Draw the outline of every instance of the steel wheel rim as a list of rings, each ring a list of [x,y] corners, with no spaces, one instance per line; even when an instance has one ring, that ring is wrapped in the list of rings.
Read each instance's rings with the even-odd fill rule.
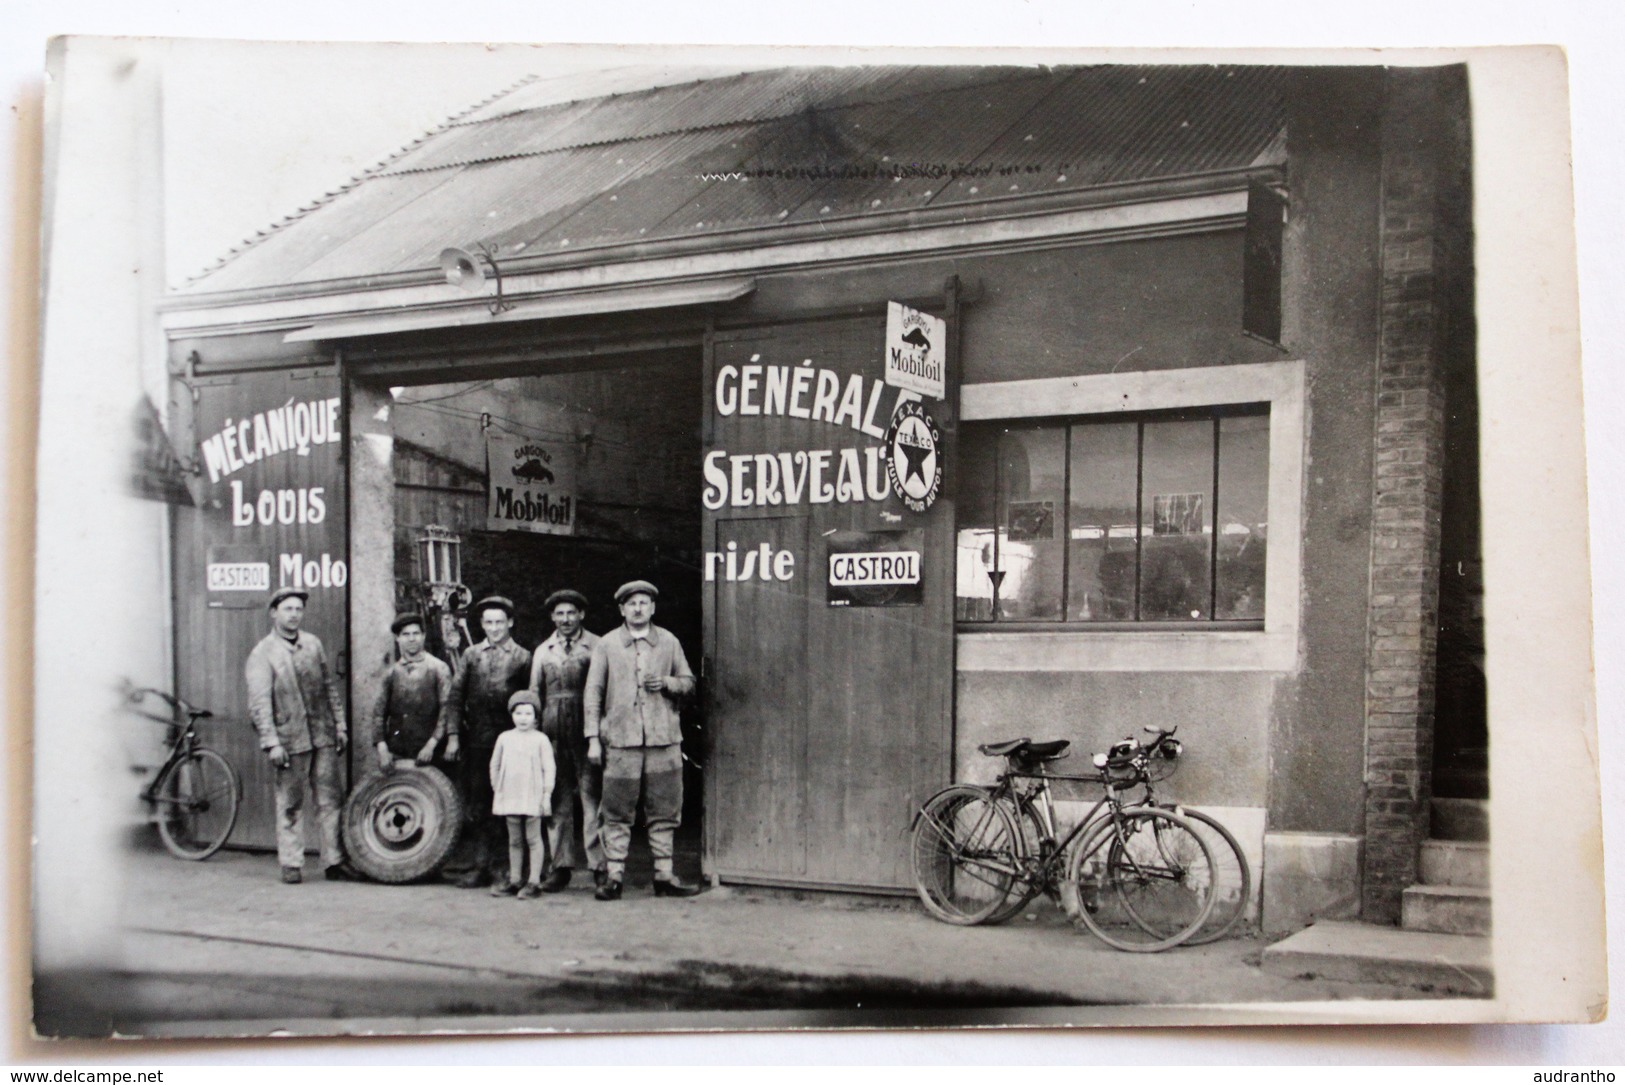
[[[361,824],[363,842],[379,855],[397,859],[407,859],[427,849],[433,841],[440,826],[440,819],[434,803],[421,789],[406,781],[385,785],[369,800]]]

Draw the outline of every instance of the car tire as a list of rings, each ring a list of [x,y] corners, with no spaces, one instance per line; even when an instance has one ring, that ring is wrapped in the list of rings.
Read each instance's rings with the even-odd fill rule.
[[[350,795],[343,810],[342,827],[347,853],[352,865],[375,881],[398,884],[419,879],[437,870],[449,857],[458,840],[463,820],[463,804],[455,784],[434,766],[398,765],[392,772],[372,774]]]

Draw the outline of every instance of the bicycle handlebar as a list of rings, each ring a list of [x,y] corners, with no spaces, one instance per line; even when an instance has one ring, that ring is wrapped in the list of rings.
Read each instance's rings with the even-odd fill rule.
[[[213,714],[210,710],[197,708],[176,695],[160,689],[145,687],[131,687],[125,695],[130,704],[140,704],[148,694],[154,695],[168,705],[177,718],[170,720],[159,720],[154,716],[155,722],[181,723],[177,716],[184,713],[191,722],[212,718]]]

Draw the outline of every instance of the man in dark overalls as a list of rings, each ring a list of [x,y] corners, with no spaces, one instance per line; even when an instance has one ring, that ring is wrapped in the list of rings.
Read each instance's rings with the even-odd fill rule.
[[[377,754],[380,771],[392,773],[396,759],[411,759],[424,766],[432,761],[439,742],[445,737],[445,710],[454,680],[449,665],[425,651],[425,621],[420,614],[408,613],[399,615],[391,625],[400,655],[386,670],[370,718],[370,737]]]
[[[446,761],[461,761],[460,782],[473,849],[473,868],[455,882],[462,889],[489,886],[506,869],[507,845],[505,823],[491,814],[492,794],[489,767],[499,733],[512,727],[507,708],[511,694],[528,689],[532,654],[511,639],[514,605],[509,598],[490,595],[473,607],[486,639],[465,649],[451,688],[446,711]]]
[[[568,589],[554,592],[545,602],[556,631],[534,651],[529,687],[543,700],[541,729],[553,744],[556,772],[548,834],[552,866],[541,890],[554,894],[569,886],[574,868],[585,863],[592,869],[595,884],[602,885],[605,878],[605,861],[601,842],[600,801],[602,772],[587,759],[582,694],[597,637],[582,628],[587,602],[582,594]]]

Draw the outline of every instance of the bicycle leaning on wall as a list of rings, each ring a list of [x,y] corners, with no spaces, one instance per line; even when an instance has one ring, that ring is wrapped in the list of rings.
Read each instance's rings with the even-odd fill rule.
[[[979,747],[984,755],[1005,758],[1006,767],[992,787],[959,783],[928,798],[915,820],[912,855],[917,890],[927,909],[940,920],[965,925],[1001,922],[1018,913],[1041,892],[1058,901],[1075,919],[1110,946],[1134,952],[1155,952],[1193,941],[1210,941],[1227,931],[1244,910],[1250,877],[1235,839],[1208,817],[1196,824],[1179,808],[1153,802],[1149,785],[1182,751],[1172,732],[1153,731],[1159,738],[1147,747],[1130,738],[1093,757],[1095,772],[1085,775],[1054,773],[1049,764],[1066,756],[1068,741],[1037,742],[1024,738]],[[1059,838],[1051,785],[1056,781],[1100,786],[1102,796],[1065,836]],[[1131,799],[1127,793],[1145,786],[1145,795]],[[1218,929],[1211,919],[1222,898]]]
[[[124,695],[139,716],[170,728],[166,737],[170,752],[150,784],[139,795],[151,808],[160,838],[169,852],[177,858],[197,861],[209,858],[223,846],[235,825],[240,807],[241,787],[236,772],[222,755],[202,745],[196,731],[197,721],[212,718],[212,712],[194,706],[162,690],[129,686]],[[147,710],[147,697],[154,697],[168,708],[164,715]]]

